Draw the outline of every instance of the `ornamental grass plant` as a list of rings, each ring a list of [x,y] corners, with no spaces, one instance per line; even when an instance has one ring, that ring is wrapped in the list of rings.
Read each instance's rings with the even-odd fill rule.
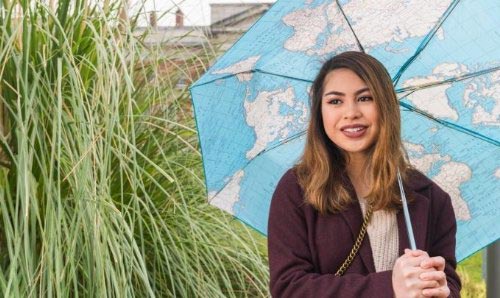
[[[481,298],[486,297],[486,286],[482,271],[483,251],[479,251],[474,254],[463,260],[458,264],[457,271],[461,279],[462,285],[461,297],[468,298]]]
[[[212,48],[206,48],[181,64],[172,63],[170,54],[145,45],[144,35],[134,36],[134,17],[126,17],[123,3],[110,1],[61,0],[57,1],[22,1],[0,0],[0,296],[5,297],[252,297],[267,295],[267,275],[266,258],[255,235],[247,228],[207,204],[194,120],[189,110],[188,91],[174,88],[178,77],[202,71],[215,54]],[[159,73],[159,69],[170,63],[169,71]]]
[[[190,49],[171,47],[167,49],[147,46],[144,41],[149,32],[136,36],[133,25],[137,16],[126,16],[124,3],[113,1],[60,0],[40,1],[0,0],[0,297],[266,297],[268,279],[265,239],[222,212],[206,204],[201,158],[187,90],[175,88],[180,78],[196,79],[218,53],[209,45],[196,53],[189,53]],[[485,297],[484,282],[471,278],[480,274],[480,258],[474,258],[474,266],[464,263],[459,265],[464,297]],[[180,63],[174,57],[188,57]]]

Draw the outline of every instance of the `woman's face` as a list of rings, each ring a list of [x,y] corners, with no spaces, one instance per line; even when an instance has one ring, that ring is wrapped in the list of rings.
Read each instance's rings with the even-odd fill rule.
[[[375,103],[370,91],[364,81],[352,71],[346,68],[342,68],[331,71],[325,78],[322,99],[321,111],[323,120],[324,129],[329,139],[348,154],[351,158],[366,157],[368,150],[373,146],[377,139],[379,134],[378,111]]]

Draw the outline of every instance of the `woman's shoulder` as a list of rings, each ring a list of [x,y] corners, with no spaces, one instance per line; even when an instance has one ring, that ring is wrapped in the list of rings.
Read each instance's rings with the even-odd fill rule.
[[[283,174],[278,183],[274,192],[273,197],[273,201],[286,201],[298,207],[304,203],[304,197],[303,192],[298,179],[297,173],[295,168],[290,168]]]
[[[412,169],[407,172],[407,182],[409,187],[413,190],[419,193],[423,194],[430,199],[434,201],[438,200],[439,201],[445,200],[449,200],[449,195],[435,182],[421,172],[415,169]]]
[[[293,186],[299,186],[298,178],[296,170],[294,167],[292,167],[285,171],[285,172],[281,177],[278,183],[278,185]]]

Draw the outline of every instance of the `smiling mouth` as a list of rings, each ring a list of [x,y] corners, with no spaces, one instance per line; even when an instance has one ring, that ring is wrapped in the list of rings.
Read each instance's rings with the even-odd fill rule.
[[[352,127],[346,127],[341,129],[342,133],[346,136],[350,138],[359,138],[363,136],[366,132],[367,128],[367,126],[354,126]]]
[[[366,128],[364,127],[358,127],[354,128],[347,128],[342,131],[351,132],[358,132]]]

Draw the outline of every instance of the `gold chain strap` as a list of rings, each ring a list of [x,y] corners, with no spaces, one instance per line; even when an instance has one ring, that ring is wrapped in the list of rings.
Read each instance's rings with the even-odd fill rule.
[[[371,217],[372,213],[372,209],[371,205],[368,205],[368,209],[366,212],[362,226],[358,236],[348,256],[340,267],[335,274],[335,276],[342,276],[350,265],[354,259],[360,247],[366,233],[367,227]]]

